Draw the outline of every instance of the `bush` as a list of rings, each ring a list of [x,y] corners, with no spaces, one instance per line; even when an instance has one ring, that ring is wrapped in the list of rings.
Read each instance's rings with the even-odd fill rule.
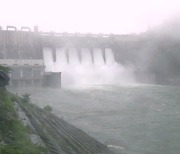
[[[0,65],[0,70],[4,71],[5,73],[9,73],[11,70],[11,68]]]
[[[26,93],[22,95],[22,102],[25,103],[29,103],[31,99],[30,96],[30,94],[28,93]]]
[[[29,131],[21,122],[18,118],[18,117],[14,108],[13,100],[12,99],[13,95],[2,89],[0,89],[0,154],[35,154],[48,153],[46,148],[42,147],[39,146],[32,143],[29,138]],[[24,101],[25,99],[28,103],[30,100],[29,94],[24,96]]]
[[[52,107],[48,105],[43,108],[45,111],[51,112],[52,111]]]

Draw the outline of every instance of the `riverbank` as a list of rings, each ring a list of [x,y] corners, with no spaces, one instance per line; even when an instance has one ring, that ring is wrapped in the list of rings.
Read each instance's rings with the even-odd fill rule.
[[[49,153],[53,153],[57,154],[62,153],[67,154],[65,153],[71,154],[76,153],[80,154],[89,153],[102,153],[107,154],[111,153],[107,147],[94,139],[84,132],[68,123],[62,119],[57,117],[51,113],[42,109],[35,105],[30,103],[28,97],[21,97],[12,94],[8,92],[4,89],[0,89],[0,127],[1,125],[0,132],[0,154],[12,154],[10,153],[17,154],[21,153],[23,154],[34,153],[32,154]],[[33,139],[36,138],[40,138],[42,144],[38,144],[37,142],[33,143]],[[23,121],[30,121],[30,125],[29,123],[23,124]],[[27,115],[23,118],[22,114]],[[36,136],[34,138],[32,136]]]

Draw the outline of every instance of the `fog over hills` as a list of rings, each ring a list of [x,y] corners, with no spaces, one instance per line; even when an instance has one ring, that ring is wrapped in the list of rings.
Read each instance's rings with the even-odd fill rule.
[[[120,43],[115,47],[120,49],[118,54],[120,58],[121,63],[126,66],[129,65],[134,68],[136,77],[139,82],[149,83],[162,84],[179,85],[179,81],[180,73],[179,74],[180,63],[179,58],[180,60],[180,31],[178,27],[180,26],[180,19],[174,17],[166,21],[162,24],[150,29],[146,32],[133,36],[137,38],[136,41],[128,42]]]
[[[150,27],[148,31],[147,30],[146,34],[148,33],[149,35],[162,36],[160,37],[164,36],[165,38],[165,36],[170,38],[170,37],[175,39],[176,38],[178,39],[180,36],[180,32],[179,28],[180,24],[180,18],[179,20],[180,15],[176,15],[176,16],[169,18],[165,20],[164,21],[164,22],[152,28]]]

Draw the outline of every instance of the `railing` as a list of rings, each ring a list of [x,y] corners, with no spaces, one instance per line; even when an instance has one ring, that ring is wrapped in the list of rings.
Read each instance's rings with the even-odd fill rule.
[[[50,36],[65,37],[94,37],[92,38],[96,37],[94,38],[99,37],[106,38],[111,36],[114,34],[105,34],[101,33],[97,34],[87,33],[72,33],[64,32],[60,33],[50,32],[41,32],[40,35],[43,36]]]
[[[43,66],[43,60],[25,60],[21,59],[23,60],[19,59],[0,59],[0,65],[9,66]]]
[[[138,35],[134,34],[112,34],[114,33],[107,34],[101,33],[97,34],[89,33],[82,33],[76,32],[76,33],[60,32],[62,33],[56,32],[42,32],[38,30],[38,26],[35,26],[34,29],[33,33],[37,33],[42,36],[48,36],[65,37],[84,37],[101,38],[108,38],[113,37],[124,40],[125,39],[126,41],[126,39],[131,41],[135,39],[135,40],[137,39],[136,36]],[[29,27],[23,26],[22,26],[19,31],[24,32],[31,32],[31,29]],[[18,31],[18,29],[14,26],[7,26],[6,29],[8,31]],[[0,30],[4,30],[3,29],[0,25]]]

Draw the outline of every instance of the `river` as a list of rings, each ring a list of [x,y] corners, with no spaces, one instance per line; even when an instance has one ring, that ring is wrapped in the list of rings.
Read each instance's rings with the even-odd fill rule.
[[[108,145],[115,153],[128,154],[179,154],[180,152],[180,88],[177,87],[154,85],[132,84],[134,85],[103,85],[89,86],[73,89],[53,89],[31,88],[7,88],[12,92],[20,94],[26,93],[31,93],[31,98],[33,103],[41,107],[49,104],[53,109],[53,113],[63,118],[67,121],[86,132],[93,137],[104,144]]]

